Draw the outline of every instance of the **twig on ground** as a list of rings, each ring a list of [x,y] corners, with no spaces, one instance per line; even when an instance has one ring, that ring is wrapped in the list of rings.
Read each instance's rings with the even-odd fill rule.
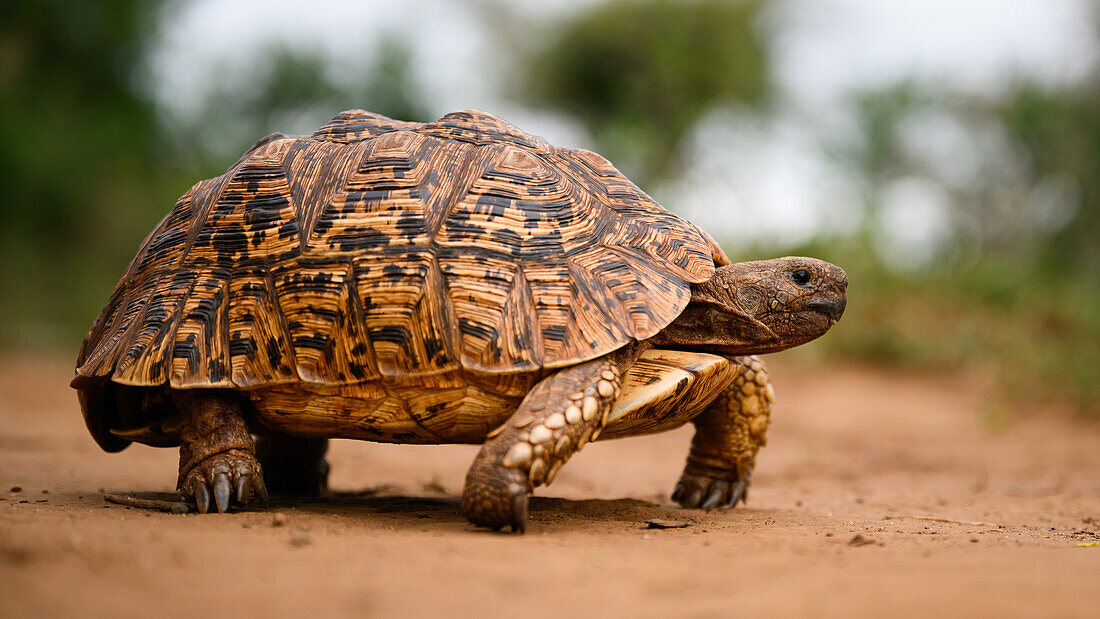
[[[979,526],[1001,527],[1002,525],[991,523],[972,521],[964,521],[937,517],[913,515],[888,515],[883,518],[888,520],[905,518],[919,520],[955,524]]]
[[[107,502],[136,508],[158,510],[173,513],[189,513],[190,507],[187,503],[176,501],[169,501],[154,499],[143,499],[128,495],[120,495],[105,493],[104,498]]]

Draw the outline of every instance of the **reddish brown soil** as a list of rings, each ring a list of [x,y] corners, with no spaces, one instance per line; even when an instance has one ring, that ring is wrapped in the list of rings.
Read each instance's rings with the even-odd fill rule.
[[[1100,426],[1051,411],[1023,411],[992,425],[981,388],[959,377],[897,375],[863,368],[826,369],[792,364],[780,358],[771,363],[778,400],[769,446],[762,454],[748,506],[716,513],[674,509],[666,498],[682,467],[690,430],[592,445],[569,463],[555,483],[532,500],[529,532],[524,537],[475,531],[458,516],[457,497],[474,448],[389,446],[340,441],[332,448],[333,486],[344,494],[327,500],[286,503],[228,515],[172,515],[105,504],[102,491],[143,494],[172,491],[176,464],[175,451],[136,446],[120,454],[101,453],[83,428],[67,363],[10,358],[0,363],[0,616],[271,616],[567,616],[694,617],[763,616],[1100,616],[1100,548],[1080,545],[1100,539]],[[649,530],[643,523],[651,517],[691,522],[683,529]]]

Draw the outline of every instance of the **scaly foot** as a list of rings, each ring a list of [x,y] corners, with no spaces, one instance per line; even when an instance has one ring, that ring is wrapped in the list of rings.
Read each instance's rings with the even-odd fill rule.
[[[484,481],[480,484],[468,486],[469,490],[464,492],[461,509],[464,516],[475,526],[487,527],[497,531],[508,525],[512,532],[524,534],[527,516],[528,496],[532,489],[525,473],[514,468],[509,468],[488,459],[476,461],[471,474]]]
[[[751,479],[751,475],[745,475],[743,479],[738,479],[736,475],[731,478],[713,477],[689,474],[685,472],[679,480],[671,498],[685,508],[700,508],[704,509],[719,508],[730,508],[747,499],[747,494]]]
[[[268,496],[260,464],[253,455],[243,450],[233,449],[208,457],[195,465],[184,475],[179,484],[180,495],[186,501],[193,499],[200,513],[207,513],[210,509],[211,497],[219,514],[226,512],[231,504],[243,505],[255,498],[266,500]]]

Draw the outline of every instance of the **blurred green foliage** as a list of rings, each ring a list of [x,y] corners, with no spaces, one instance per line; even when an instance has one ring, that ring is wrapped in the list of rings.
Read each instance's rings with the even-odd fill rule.
[[[341,110],[363,108],[403,120],[427,122],[429,116],[421,104],[421,97],[411,78],[410,48],[392,35],[379,33],[373,46],[374,62],[364,67],[343,67],[345,75],[333,75],[333,61],[319,51],[274,44],[261,52],[247,79],[212,80],[213,84],[202,103],[202,113],[168,127],[175,149],[202,165],[204,176],[218,174],[258,138],[274,131],[310,133]]]
[[[0,169],[4,198],[0,203],[0,321],[0,344],[68,341],[70,335],[56,326],[90,322],[89,309],[102,303],[122,265],[130,259],[135,241],[140,240],[179,191],[164,182],[168,173],[159,152],[162,144],[152,104],[134,94],[132,79],[152,34],[158,2],[67,2],[60,0],[5,3],[0,11]]]
[[[784,250],[790,253],[817,256],[843,266],[849,275],[849,302],[844,318],[824,339],[791,353],[817,359],[855,359],[907,369],[931,369],[991,373],[998,379],[1000,402],[1013,411],[1032,404],[1067,404],[1085,412],[1100,413],[1096,403],[1100,397],[1100,285],[1085,272],[1051,279],[1042,265],[997,254],[982,255],[975,263],[943,262],[928,270],[900,272],[886,268],[869,246],[854,239],[819,239],[809,244]]]
[[[847,268],[851,283],[848,310],[843,322],[817,349],[835,358],[857,358],[904,367],[981,368],[998,374],[1005,404],[1044,400],[1069,403],[1083,410],[1100,412],[1100,220],[1100,92],[1088,81],[1081,87],[1050,88],[1024,82],[999,98],[985,99],[912,82],[861,94],[855,102],[859,130],[848,136],[847,146],[832,149],[844,166],[858,172],[863,184],[862,218],[849,238],[817,239],[807,246],[786,249],[830,259]],[[885,188],[896,179],[916,177],[941,189],[950,199],[949,234],[929,263],[902,270],[886,265],[877,249],[884,233]],[[945,166],[912,148],[912,120],[929,120],[957,128],[956,139],[964,152]],[[959,178],[959,164],[972,170]]]
[[[570,18],[542,45],[537,45],[523,62],[523,95],[533,104],[565,110],[579,117],[604,153],[641,186],[674,175],[684,137],[704,114],[719,104],[761,105],[770,93],[767,47],[758,32],[757,21],[764,2],[752,1],[695,0],[687,3],[670,0],[618,0],[594,5]]]
[[[0,206],[0,348],[59,347],[73,352],[143,238],[170,209],[178,196],[197,180],[217,175],[261,136],[290,127],[317,128],[342,109],[363,107],[405,119],[427,119],[414,84],[409,79],[409,49],[395,38],[377,32],[376,62],[338,80],[327,72],[327,60],[318,53],[275,47],[268,51],[250,79],[217,85],[202,103],[204,113],[188,122],[165,118],[140,83],[144,59],[159,39],[159,18],[177,3],[145,0],[107,0],[100,2],[37,1],[5,4],[0,9],[0,171],[5,197]]]

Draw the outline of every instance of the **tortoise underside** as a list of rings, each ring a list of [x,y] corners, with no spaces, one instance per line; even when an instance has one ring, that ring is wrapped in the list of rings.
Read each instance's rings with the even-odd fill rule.
[[[431,381],[420,380],[405,386],[375,382],[338,386],[298,384],[274,386],[245,392],[253,404],[259,424],[298,437],[344,438],[406,444],[483,443],[489,433],[507,420],[542,376],[532,373],[483,378],[479,379],[456,371],[432,377]],[[621,395],[608,416],[608,424],[600,438],[613,438],[655,432],[677,427],[695,416],[735,379],[742,366],[723,357],[704,353],[649,349],[624,376]],[[165,441],[163,421],[114,433],[128,440],[158,445],[172,445],[172,436]]]

